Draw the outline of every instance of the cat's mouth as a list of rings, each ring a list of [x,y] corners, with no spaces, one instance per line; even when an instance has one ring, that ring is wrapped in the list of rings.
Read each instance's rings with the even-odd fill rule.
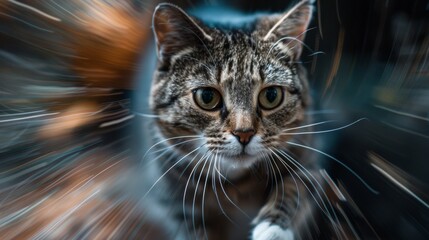
[[[245,148],[243,148],[243,150],[239,153],[231,154],[226,156],[226,160],[230,161],[230,162],[243,164],[246,163],[251,163],[257,159],[257,155],[246,152]]]
[[[261,156],[261,151],[263,151],[263,147],[261,145],[261,140],[259,136],[255,136],[248,144],[244,145],[239,143],[234,137],[230,137],[229,141],[225,148],[225,152],[224,157],[227,162],[237,164],[242,164],[246,165],[254,162],[257,158]]]
[[[244,148],[243,148],[242,152],[238,154],[237,153],[234,157],[238,160],[245,160],[249,158],[250,158],[254,157],[250,154],[246,153]]]
[[[229,170],[234,169],[246,169],[250,167],[256,162],[258,158],[257,155],[250,154],[245,152],[241,152],[243,153],[233,154],[228,154],[223,156],[222,159],[222,166]]]

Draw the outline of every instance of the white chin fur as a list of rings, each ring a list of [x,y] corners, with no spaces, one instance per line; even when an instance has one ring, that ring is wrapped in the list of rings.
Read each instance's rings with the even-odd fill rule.
[[[220,166],[220,170],[225,176],[232,179],[240,176],[244,173],[253,165],[265,155],[261,154],[264,152],[268,153],[261,143],[262,141],[261,137],[256,135],[251,140],[244,149],[244,155],[243,152],[243,147],[239,142],[234,136],[229,135],[226,140],[227,144],[223,145],[224,149],[221,154],[218,154],[217,156]],[[209,151],[204,145],[200,150],[200,155],[203,155]]]
[[[223,172],[233,178],[238,176],[247,169],[251,167],[257,160],[262,158],[263,155],[261,153],[265,150],[261,144],[262,140],[259,136],[254,136],[244,149],[244,155],[242,154],[243,150],[242,146],[237,139],[233,136],[229,136],[226,141],[230,142],[225,146],[225,151],[228,153],[222,155],[221,164],[222,173]]]

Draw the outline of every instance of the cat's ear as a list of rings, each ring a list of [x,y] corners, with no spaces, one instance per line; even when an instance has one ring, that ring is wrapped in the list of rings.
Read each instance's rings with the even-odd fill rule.
[[[167,61],[176,54],[190,47],[194,47],[204,43],[206,41],[211,41],[212,37],[205,32],[202,27],[197,22],[197,21],[188,15],[180,8],[172,4],[167,3],[163,3],[158,5],[153,14],[153,29],[157,46],[158,56],[161,62]]]
[[[303,45],[303,41],[313,13],[313,4],[314,0],[302,0],[285,13],[267,16],[260,18],[256,25],[257,35],[264,41],[275,43],[277,47],[281,48],[293,56],[291,57],[296,60],[300,57]]]

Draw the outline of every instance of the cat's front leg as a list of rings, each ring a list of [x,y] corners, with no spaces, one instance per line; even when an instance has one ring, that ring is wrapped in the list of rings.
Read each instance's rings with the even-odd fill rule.
[[[251,234],[251,240],[291,240],[295,239],[295,233],[292,227],[292,223],[294,216],[298,216],[300,214],[305,214],[303,207],[308,204],[304,204],[306,196],[303,196],[303,190],[291,179],[285,179],[285,181],[273,190],[267,202],[259,212],[258,216],[254,219],[253,223],[254,227]],[[297,199],[299,195],[301,199]]]

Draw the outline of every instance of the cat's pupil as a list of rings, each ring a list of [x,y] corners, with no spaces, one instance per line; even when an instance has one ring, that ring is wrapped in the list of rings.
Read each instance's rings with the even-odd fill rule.
[[[208,89],[204,89],[201,94],[201,98],[205,104],[208,104],[213,100],[214,96],[214,92],[212,90]]]
[[[275,88],[268,88],[265,92],[265,96],[268,101],[268,102],[272,103],[276,100],[277,96],[277,89]]]

